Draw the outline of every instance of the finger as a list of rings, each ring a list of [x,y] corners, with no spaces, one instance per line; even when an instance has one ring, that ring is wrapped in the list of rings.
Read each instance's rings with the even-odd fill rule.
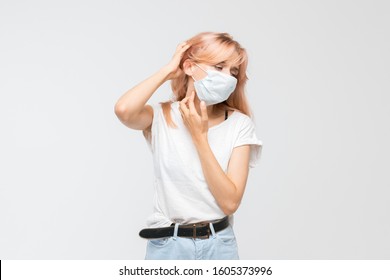
[[[201,114],[201,118],[203,122],[208,122],[208,117],[206,105],[204,101],[201,101],[200,104]]]
[[[182,99],[181,103],[182,103],[188,108],[187,102],[188,104],[189,97],[188,96],[186,97],[183,99]]]
[[[195,91],[192,91],[189,99],[189,108],[191,113],[196,113],[197,115],[197,113],[194,103]]]
[[[179,110],[183,121],[184,125],[187,125],[187,118],[185,117],[185,113],[182,111],[180,107],[179,106]]]
[[[183,110],[181,106],[179,106],[179,110],[182,117],[184,118],[185,114],[186,114]]]
[[[179,51],[177,53],[179,57],[182,57],[186,50],[187,51],[189,47],[189,46],[185,46],[181,47]]]
[[[185,115],[187,115],[189,110],[188,109],[185,102],[184,101],[183,103],[184,99],[180,102],[179,103],[179,107]]]
[[[184,42],[180,43],[177,47],[178,50],[183,51],[189,48],[190,46],[187,42]]]
[[[175,53],[178,55],[184,53],[190,46],[190,45],[184,42],[179,44],[178,43]]]
[[[185,44],[186,46],[186,43],[188,42],[184,41],[180,43],[176,46],[179,48],[183,47]]]

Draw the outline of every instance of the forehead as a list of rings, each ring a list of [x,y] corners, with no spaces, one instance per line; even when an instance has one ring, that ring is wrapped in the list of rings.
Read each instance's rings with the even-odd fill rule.
[[[240,60],[240,56],[238,52],[234,49],[236,48],[231,48],[227,49],[224,49],[220,51],[214,61],[219,64],[223,64],[231,67],[232,68],[238,68]]]

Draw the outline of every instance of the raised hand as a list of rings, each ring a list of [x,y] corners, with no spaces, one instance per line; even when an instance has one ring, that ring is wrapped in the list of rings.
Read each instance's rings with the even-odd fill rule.
[[[204,101],[201,101],[200,104],[201,115],[199,115],[195,107],[194,103],[195,91],[192,91],[191,95],[184,98],[179,104],[179,109],[181,113],[184,123],[188,129],[194,141],[197,141],[207,139],[208,127],[208,117],[206,105]]]
[[[168,70],[170,74],[169,73],[168,80],[177,78],[182,72],[182,69],[180,69],[179,65],[184,52],[191,46],[185,41],[178,45],[174,54],[171,61],[165,66]]]

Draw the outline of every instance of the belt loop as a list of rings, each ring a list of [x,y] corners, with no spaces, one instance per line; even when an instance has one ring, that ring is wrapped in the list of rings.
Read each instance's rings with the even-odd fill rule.
[[[179,223],[175,223],[174,233],[173,238],[174,241],[175,239],[176,241],[178,232],[179,224]]]
[[[209,226],[211,230],[213,238],[216,238],[216,234],[212,223],[210,222]]]

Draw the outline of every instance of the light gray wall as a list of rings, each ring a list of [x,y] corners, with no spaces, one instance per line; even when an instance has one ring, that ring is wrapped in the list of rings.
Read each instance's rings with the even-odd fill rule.
[[[243,202],[235,217],[235,228],[242,259],[382,259],[390,257],[390,181],[388,174],[390,153],[389,38],[388,1],[153,1],[4,1],[0,2],[0,173],[0,259],[143,259],[146,242],[137,236],[152,208],[152,168],[151,155],[140,131],[132,131],[121,124],[114,114],[114,104],[124,92],[156,71],[170,60],[178,43],[202,31],[228,32],[249,51],[248,92],[254,113],[257,133],[264,145],[260,164],[251,170]],[[153,96],[150,103],[166,100],[170,95],[170,87],[167,82]]]

